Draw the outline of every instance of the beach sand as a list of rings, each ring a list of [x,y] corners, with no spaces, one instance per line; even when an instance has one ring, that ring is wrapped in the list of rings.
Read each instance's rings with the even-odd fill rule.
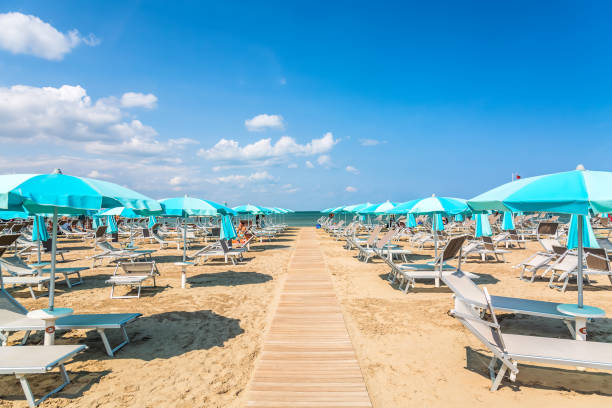
[[[213,262],[190,269],[187,289],[180,289],[179,269],[171,263],[181,259],[176,247],[155,253],[161,274],[156,290],[144,290],[141,299],[109,299],[110,288],[103,281],[113,272],[113,267],[99,267],[84,274],[85,283],[70,290],[58,283],[56,305],[74,308],[77,313],[138,312],[144,316],[127,328],[133,342],[111,358],[106,355],[97,333],[76,330],[57,337],[57,344],[86,344],[91,348],[66,365],[73,383],[58,395],[43,403],[43,407],[236,407],[243,406],[245,392],[255,364],[294,245],[297,229],[292,229],[277,240],[254,245],[247,262],[237,265]],[[491,354],[459,322],[446,314],[453,305],[449,288],[417,283],[417,288],[406,294],[386,282],[387,266],[378,260],[365,264],[354,258],[355,253],[344,250],[341,243],[319,231],[323,251],[374,407],[519,406],[557,407],[581,404],[593,407],[610,405],[612,390],[612,376],[607,373],[521,364],[516,385],[504,381],[498,392],[492,393],[486,368]],[[575,284],[570,286],[565,294],[551,289],[541,280],[531,284],[517,280],[518,271],[510,268],[538,248],[536,243],[529,243],[527,250],[514,250],[504,263],[468,262],[463,269],[479,274],[492,294],[523,297],[560,302],[576,302]],[[504,331],[569,338],[569,333],[562,322],[505,314],[501,318]],[[0,407],[27,407],[18,382],[13,376],[0,376]],[[585,303],[602,307],[612,317],[612,299],[608,279],[599,277],[597,285],[585,287]],[[63,241],[62,247],[73,249],[59,266],[90,265],[88,260],[74,261],[92,254],[90,245],[79,241]],[[612,324],[609,319],[589,325],[589,340],[612,342]],[[59,374],[30,376],[35,395],[43,395],[59,382]],[[46,307],[47,298],[32,300],[26,289],[12,292],[27,309]],[[433,251],[416,251],[426,261]],[[36,335],[31,343],[40,343],[42,336]],[[141,248],[154,248],[158,245],[142,245]],[[112,334],[111,341],[119,339],[118,334]],[[11,336],[13,344],[19,336]]]
[[[78,313],[140,312],[144,316],[126,327],[132,341],[116,354],[115,358],[107,357],[97,332],[76,330],[56,338],[56,344],[86,344],[90,348],[65,365],[73,382],[61,392],[43,403],[41,407],[238,407],[260,348],[279,278],[285,273],[294,242],[295,230],[290,230],[272,242],[255,243],[246,255],[247,261],[236,265],[214,261],[189,269],[187,289],[180,288],[180,269],[172,264],[182,258],[175,247],[156,252],[154,256],[161,272],[157,289],[143,289],[141,299],[109,299],[110,289],[104,282],[115,267],[96,267],[94,271],[85,271],[83,284],[68,291],[62,281],[57,284],[56,306],[72,307]],[[27,407],[19,382],[14,376],[0,376],[0,407]],[[91,261],[72,261],[92,254],[91,244],[62,240],[61,247],[73,249],[67,256],[67,262],[57,266],[90,266]],[[36,397],[41,396],[59,384],[59,374],[28,376]],[[25,289],[10,291],[29,310],[47,306],[47,297],[34,301]],[[36,335],[29,344],[41,343],[43,335]],[[119,333],[110,333],[111,342],[119,342]],[[138,248],[157,249],[159,245],[142,245]],[[127,292],[127,288],[118,288],[119,293]],[[13,335],[13,343],[21,338]]]

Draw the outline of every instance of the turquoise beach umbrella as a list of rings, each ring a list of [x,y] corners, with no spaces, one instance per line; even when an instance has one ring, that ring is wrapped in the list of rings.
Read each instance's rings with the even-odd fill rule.
[[[247,204],[246,205],[236,206],[238,207],[233,207],[233,209],[236,213],[241,214],[250,214],[254,215],[261,214],[265,214],[266,212],[263,208],[255,205]]]
[[[435,216],[436,221],[434,224],[433,222],[431,223],[436,225],[436,230],[438,231],[442,231],[444,230],[444,226],[442,214],[441,213],[437,213],[432,215],[432,221]]]
[[[388,200],[382,203],[374,204],[367,207],[361,209],[356,212],[364,214],[379,214],[390,213],[394,209],[397,204]]]
[[[508,230],[514,230],[515,228],[512,212],[508,211],[505,211],[503,216],[502,229],[507,231]]]
[[[224,215],[221,220],[221,228],[220,239],[223,239],[230,240],[236,237],[237,236],[231,217],[227,215]]]
[[[590,222],[590,216],[585,217],[581,217],[583,221],[582,235],[583,235],[582,241],[583,247],[592,248],[600,248],[600,247],[597,241]],[[569,231],[568,230],[567,249],[574,249],[578,247],[578,218],[575,214],[571,216]]]
[[[32,241],[40,241],[45,242],[49,239],[49,235],[46,227],[45,220],[43,216],[37,215],[34,219],[32,231]]]
[[[407,213],[407,225],[408,227],[413,228],[417,226],[416,220],[414,214],[409,213],[408,215]]]
[[[24,209],[33,214],[52,214],[52,226],[51,267],[49,290],[49,308],[45,311],[52,314],[54,310],[55,277],[57,230],[57,224],[58,214],[87,214],[92,210],[122,206],[138,210],[141,214],[160,212],[162,207],[154,200],[127,188],[109,182],[87,178],[83,178],[62,174],[60,169],[51,174],[22,174],[0,175],[0,209],[23,211]],[[53,331],[47,339],[46,343],[53,344]]]
[[[149,219],[148,224],[148,228],[151,229],[157,222],[157,218],[154,216],[150,216]]]
[[[366,208],[372,206],[373,204],[369,202],[365,203],[357,204],[346,206],[344,207],[344,211],[352,213],[357,213],[361,210]]]
[[[117,233],[118,231],[118,226],[115,218],[116,217],[108,215],[110,216],[104,216],[106,217],[106,221],[107,229],[106,233],[109,234]]]
[[[463,222],[464,220],[464,215],[462,214],[456,214],[454,218],[456,222]]]
[[[129,208],[123,207],[116,207],[114,208],[108,209],[100,212],[99,215],[102,216],[119,216],[125,218],[137,218],[140,216],[136,214],[134,210]]]
[[[489,210],[506,211],[549,212],[578,215],[580,219],[590,215],[612,212],[612,172],[594,171],[585,170],[583,166],[579,165],[576,170],[526,178],[507,183],[479,195],[468,201],[468,205],[476,211]],[[584,234],[578,233],[579,240],[578,245],[578,309],[583,309],[583,245],[581,241]],[[578,222],[578,229],[582,229],[584,222]],[[569,308],[573,305],[563,305]]]
[[[475,214],[476,222],[476,227],[475,236],[476,238],[484,236],[491,236],[492,232],[488,217],[488,214]]]
[[[95,229],[103,225],[101,219],[101,217],[97,215],[93,215],[92,218],[92,227]]]

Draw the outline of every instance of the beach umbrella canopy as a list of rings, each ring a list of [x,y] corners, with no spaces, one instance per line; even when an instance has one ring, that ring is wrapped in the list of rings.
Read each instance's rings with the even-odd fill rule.
[[[30,216],[27,212],[19,211],[1,211],[0,209],[0,219],[2,219],[7,220],[20,218],[21,219],[26,219]]]
[[[492,232],[488,216],[488,214],[473,214],[476,219],[476,225],[475,236],[476,238],[484,236],[492,236]]]
[[[589,216],[585,217],[579,217],[575,215],[571,216],[569,231],[568,230],[567,249],[574,249],[578,247],[578,218],[582,218],[583,225],[582,232],[582,243],[583,247],[592,248],[600,248],[591,225]]]
[[[157,218],[154,216],[150,216],[149,219],[148,224],[148,228],[151,229],[157,222]]]
[[[97,215],[93,215],[92,218],[92,227],[95,229],[103,225],[101,219],[101,217]]]
[[[365,214],[381,214],[388,213],[396,207],[397,203],[393,203],[388,200],[382,203],[373,204],[357,211],[358,213]]]
[[[583,215],[604,213],[612,211],[612,172],[594,171],[584,170],[583,166],[578,166],[577,170],[519,179],[502,185],[477,196],[468,201],[468,205],[476,211],[487,210],[505,211],[546,212]]]
[[[177,217],[200,216],[213,216],[231,214],[235,214],[234,210],[212,201],[193,197],[185,196],[183,197],[169,198],[160,200],[159,202],[162,206],[164,215]]]
[[[612,172],[594,171],[585,170],[583,166],[579,165],[576,170],[532,177],[512,181],[481,194],[468,201],[468,205],[476,211],[489,210],[505,211],[550,212],[578,215],[581,219],[590,214],[598,214],[612,211]],[[583,233],[578,231],[578,308],[583,310],[583,248],[582,239]],[[578,222],[578,230],[583,230],[584,222]]]
[[[161,206],[154,200],[134,191],[116,184],[100,180],[64,175],[59,169],[51,174],[22,174],[0,175],[0,209],[23,211],[25,208],[29,213],[38,214],[52,213],[53,226],[52,235],[51,268],[49,290],[49,307],[45,312],[53,315],[54,309],[55,276],[57,229],[57,222],[58,214],[87,214],[92,210],[122,206],[128,207],[143,213],[153,213],[161,211]],[[50,330],[49,343],[53,342],[53,330]]]
[[[264,214],[268,212],[263,208],[255,205],[247,204],[239,206],[231,208],[237,213],[240,214],[254,214],[252,215],[260,214]]]
[[[513,215],[511,211],[505,211],[503,216],[502,229],[507,231],[508,230],[514,230],[515,228],[513,217]]]
[[[46,227],[45,220],[43,216],[38,215],[34,217],[34,220],[32,230],[32,241],[40,241],[44,242],[49,239],[49,235]]]
[[[444,229],[444,225],[442,215],[441,213],[437,213],[430,216],[432,217],[432,221],[434,217],[435,219],[435,223],[431,222],[436,226],[436,230],[439,231],[443,231]]]
[[[409,213],[408,215],[407,213],[407,225],[408,227],[413,228],[417,226],[416,220],[414,214]]]
[[[221,228],[220,239],[223,239],[230,240],[236,237],[237,236],[231,217],[228,215],[224,215],[221,219]]]
[[[462,214],[456,214],[454,218],[456,222],[463,222],[464,220],[464,215]]]
[[[372,206],[373,204],[369,202],[365,203],[363,203],[345,206],[344,211],[353,213],[357,213],[361,210],[366,208]]]
[[[134,210],[129,208],[123,207],[114,207],[116,208],[107,209],[102,211],[97,215],[104,216],[119,216],[125,218],[138,218],[139,216]]]
[[[115,218],[115,216],[111,216],[109,215],[110,216],[105,216],[106,218],[106,224],[108,228],[107,227],[106,233],[109,234],[117,233],[118,231],[118,227],[117,222]]]
[[[409,212],[415,214],[445,214],[452,215],[464,213],[470,210],[465,200],[451,197],[438,197],[433,195],[429,197],[410,201],[401,205],[402,208],[396,207],[392,212],[396,212],[398,209],[403,212]]]

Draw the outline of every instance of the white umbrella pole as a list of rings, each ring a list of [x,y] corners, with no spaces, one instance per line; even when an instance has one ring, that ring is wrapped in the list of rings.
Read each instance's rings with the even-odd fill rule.
[[[433,226],[434,248],[434,269],[435,267],[435,263],[438,262],[437,255],[438,251],[437,232],[437,214],[433,213],[433,221],[432,226]],[[439,287],[440,276],[437,276],[436,275],[435,282],[435,287]],[[440,259],[440,275],[442,270],[443,264],[442,266],[442,262]]]
[[[187,223],[187,217],[184,217],[183,234],[184,245],[183,252],[183,262],[187,261],[186,260],[186,248],[187,230],[187,226],[186,221]]]
[[[583,215],[579,215],[578,218],[578,273],[577,279],[578,291],[578,307],[583,309],[583,223],[585,218]]]
[[[49,289],[49,310],[52,311],[54,310],[54,301],[55,279],[56,257],[57,233],[58,211],[56,206],[54,209],[52,221],[52,236],[51,259],[51,267]]]

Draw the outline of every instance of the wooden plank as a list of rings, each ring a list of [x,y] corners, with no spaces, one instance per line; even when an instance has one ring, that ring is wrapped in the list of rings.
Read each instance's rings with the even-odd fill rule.
[[[342,314],[318,239],[316,232],[310,229],[302,229],[298,235],[295,250],[289,263],[288,272],[270,328],[264,340],[263,350],[250,383],[246,398],[246,407],[371,407],[370,399]]]

